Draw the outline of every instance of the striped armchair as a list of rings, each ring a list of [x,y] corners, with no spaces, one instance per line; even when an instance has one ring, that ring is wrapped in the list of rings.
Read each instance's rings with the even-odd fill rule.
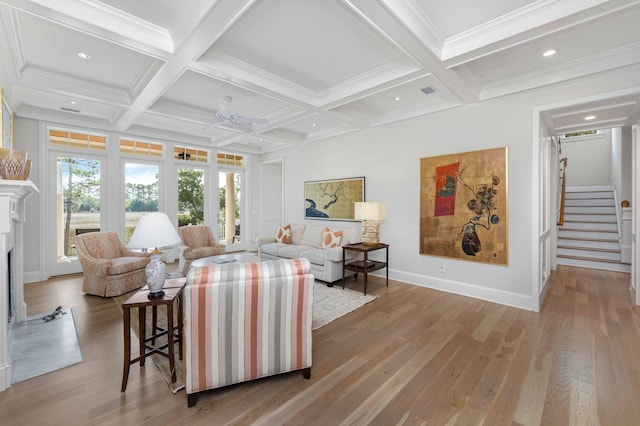
[[[310,265],[307,259],[290,259],[242,264],[231,263],[191,268],[187,277],[184,293],[185,384],[189,407],[196,404],[199,392],[286,372],[301,370],[305,378],[309,380],[312,361],[312,310],[314,277],[309,273]]]

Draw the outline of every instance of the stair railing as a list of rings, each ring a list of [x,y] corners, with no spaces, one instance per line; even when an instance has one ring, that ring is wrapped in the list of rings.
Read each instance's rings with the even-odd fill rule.
[[[565,202],[566,190],[566,184],[567,162],[567,157],[560,159],[560,163],[562,163],[562,167],[560,170],[560,186],[561,184],[559,214],[557,225],[561,227],[564,223]]]

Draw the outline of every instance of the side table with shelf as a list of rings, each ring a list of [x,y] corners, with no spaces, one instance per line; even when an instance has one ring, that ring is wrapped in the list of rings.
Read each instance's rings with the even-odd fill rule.
[[[172,382],[176,382],[175,363],[175,343],[178,343],[179,358],[182,359],[183,345],[182,333],[183,299],[182,294],[186,279],[182,278],[167,279],[163,289],[165,294],[158,298],[148,299],[148,289],[140,289],[122,304],[124,325],[124,367],[121,392],[126,391],[130,365],[139,362],[140,366],[144,366],[147,357],[154,354],[159,354],[168,358],[172,374],[171,378]],[[137,358],[131,359],[131,308],[138,308],[139,354]],[[162,305],[166,305],[167,323],[167,328],[159,327],[157,321],[157,308]],[[152,307],[152,317],[151,336],[146,335],[146,307]],[[155,346],[156,339],[166,335],[168,341],[160,346]],[[177,325],[174,326],[173,306],[177,300]]]
[[[368,273],[385,268],[386,268],[386,285],[388,288],[388,244],[380,243],[373,245],[358,243],[343,246],[343,257],[342,261],[343,269],[343,276],[342,280],[343,290],[345,287],[345,274],[347,270],[351,271],[358,273],[362,272],[364,275],[364,294],[366,295],[368,277]],[[368,253],[381,249],[385,249],[386,252],[385,261],[368,260]],[[353,251],[363,253],[365,259],[361,260],[358,260],[347,263],[346,258],[346,251]]]

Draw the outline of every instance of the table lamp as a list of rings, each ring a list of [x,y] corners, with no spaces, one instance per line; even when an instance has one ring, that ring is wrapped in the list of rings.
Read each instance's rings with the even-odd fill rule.
[[[145,249],[154,248],[151,252],[151,260],[145,270],[146,279],[149,290],[149,299],[160,297],[164,295],[163,287],[165,278],[166,266],[161,260],[161,253],[160,248],[176,245],[182,241],[172,223],[166,214],[161,212],[154,212],[142,215],[127,246],[133,249]]]
[[[387,218],[386,213],[386,204],[378,202],[355,202],[355,220],[362,220],[362,241],[364,245],[371,246],[375,246],[379,244],[380,240],[380,226],[379,221]]]

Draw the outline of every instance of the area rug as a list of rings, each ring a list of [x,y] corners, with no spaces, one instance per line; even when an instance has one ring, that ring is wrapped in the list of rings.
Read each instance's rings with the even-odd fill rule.
[[[314,296],[312,320],[312,329],[315,330],[355,310],[376,299],[378,296],[370,295],[364,295],[361,293],[340,287],[336,285],[329,287],[323,283],[315,282],[314,289]]]
[[[376,299],[376,295],[367,295],[337,286],[327,287],[325,283],[315,282],[314,287],[314,297],[312,317],[312,329],[315,330],[355,310]],[[175,393],[184,387],[184,379],[183,364],[176,353],[175,367],[176,371],[176,382],[172,384],[170,379],[171,375],[168,358],[155,354],[150,356],[161,371],[172,392]],[[138,320],[137,309],[133,308],[131,312],[131,326],[134,333],[138,336]],[[165,306],[158,306],[158,323],[162,326],[166,326],[166,313]],[[130,297],[132,292],[113,298],[122,312],[122,304]],[[151,330],[151,314],[149,309],[147,313],[148,330]],[[167,341],[159,340],[162,345]],[[132,349],[137,347],[132,343]],[[177,315],[176,308],[173,315]],[[174,323],[178,323],[176,318]]]
[[[61,313],[48,321],[42,319],[50,314],[43,314],[27,317],[24,322],[12,326],[9,331],[10,353],[13,362],[12,367],[12,384],[82,362],[82,356],[75,325],[73,314],[71,308],[61,309]]]

